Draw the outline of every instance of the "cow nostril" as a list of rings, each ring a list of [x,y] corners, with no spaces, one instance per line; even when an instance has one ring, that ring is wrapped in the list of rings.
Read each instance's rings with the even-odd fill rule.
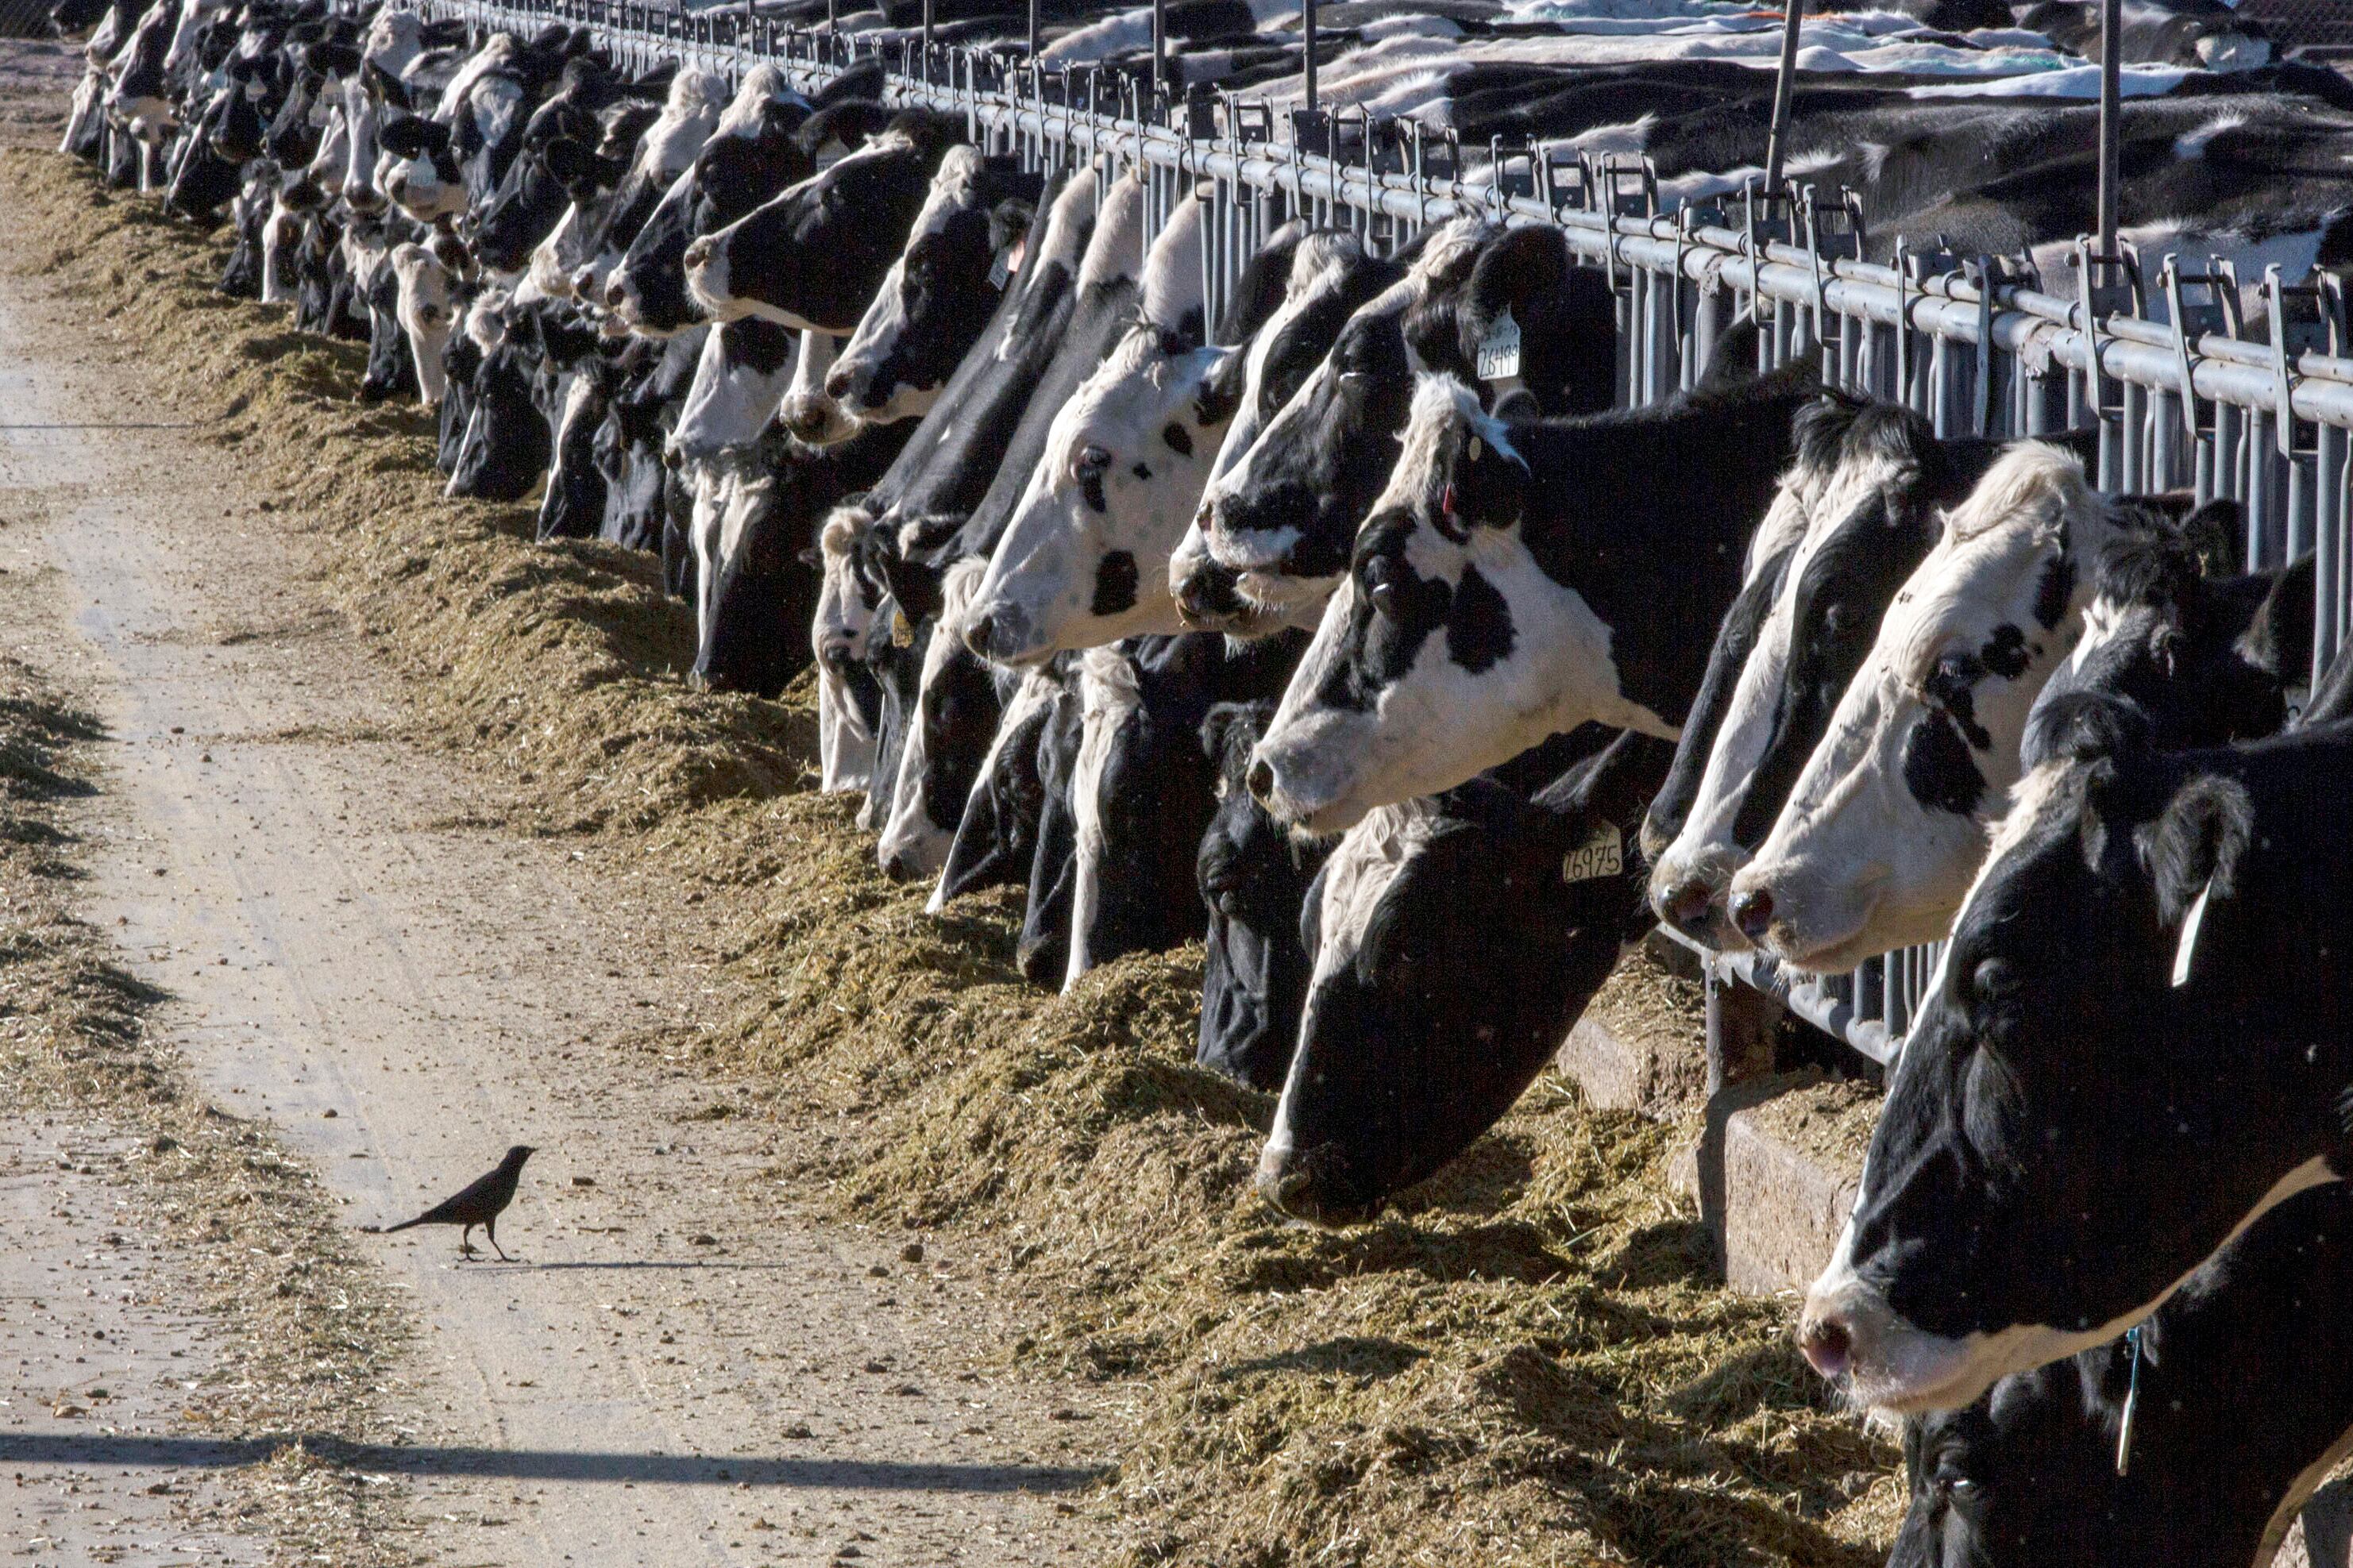
[[[690,244],[684,254],[684,265],[691,269],[701,269],[708,264],[712,249],[710,240],[706,237],[698,239]]]
[[[847,400],[851,395],[853,388],[851,375],[847,367],[838,365],[827,373],[823,384],[826,395],[838,402]]]
[[[1713,900],[1711,890],[1704,883],[1695,879],[1687,879],[1674,886],[1662,901],[1662,912],[1672,924],[1687,934],[1695,934],[1707,923],[1709,911]]]
[[[1254,759],[1250,764],[1246,778],[1247,786],[1254,798],[1264,805],[1273,791],[1275,783],[1274,773],[1270,763],[1263,759]]]
[[[1730,912],[1735,924],[1751,942],[1761,942],[1771,926],[1775,911],[1774,901],[1768,890],[1759,888],[1746,890],[1736,895],[1731,902]]]
[[[963,634],[963,639],[967,649],[977,658],[987,658],[995,638],[993,619],[987,615],[976,613],[967,618]]]
[[[1799,1349],[1810,1365],[1823,1377],[1835,1379],[1844,1374],[1851,1366],[1852,1343],[1851,1330],[1835,1314],[1807,1312],[1799,1328]]]
[[[627,278],[617,274],[609,279],[605,289],[605,302],[608,308],[619,309],[628,303],[630,292]]]

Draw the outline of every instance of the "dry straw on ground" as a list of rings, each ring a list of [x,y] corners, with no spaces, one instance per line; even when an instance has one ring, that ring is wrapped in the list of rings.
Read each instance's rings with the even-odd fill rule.
[[[1109,1559],[1142,1564],[1782,1563],[1862,1566],[1878,1560],[1896,1495],[1889,1451],[1825,1404],[1788,1342],[1785,1305],[1735,1297],[1707,1279],[1693,1216],[1663,1178],[1673,1133],[1631,1117],[1594,1113],[1549,1079],[1454,1171],[1382,1223],[1337,1236],[1278,1224],[1246,1184],[1270,1104],[1190,1067],[1200,952],[1115,963],[1059,998],[1023,986],[1011,962],[1017,908],[995,894],[925,917],[923,891],[883,881],[845,803],[809,794],[807,706],[694,693],[681,682],[690,629],[643,558],[596,545],[532,546],[526,511],[443,500],[419,416],[353,405],[358,353],[292,335],[280,312],[212,295],[219,252],[125,196],[96,204],[86,176],[51,158],[0,159],[0,196],[42,237],[33,267],[135,340],[188,410],[336,559],[332,588],[385,658],[416,676],[420,724],[508,778],[521,816],[543,829],[616,838],[706,887],[736,921],[732,964],[745,1004],[705,1036],[705,1050],[759,1079],[802,1152],[760,1178],[868,1224],[950,1228],[992,1244],[1030,1326],[1004,1353],[1101,1381],[1124,1430],[1122,1464],[1095,1499]]]

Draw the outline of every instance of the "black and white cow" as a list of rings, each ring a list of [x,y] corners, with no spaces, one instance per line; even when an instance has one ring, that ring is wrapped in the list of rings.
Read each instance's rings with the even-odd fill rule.
[[[942,158],[905,243],[824,379],[824,390],[855,422],[878,425],[918,417],[928,411],[987,327],[1021,262],[1020,250],[1042,193],[1043,176],[1022,169],[1018,159],[955,146]]]
[[[1028,884],[1035,858],[1044,808],[1043,749],[1058,718],[1068,726],[1080,699],[1073,680],[1075,656],[1066,656],[1025,672],[1011,697],[1004,702],[1001,718],[964,805],[948,853],[926,910],[934,914],[963,894],[993,886]]]
[[[961,142],[960,122],[913,109],[894,116],[889,129],[824,171],[794,185],[743,217],[691,242],[683,256],[689,294],[715,321],[728,321],[751,313],[790,327],[852,331],[900,253],[928,194],[933,174],[951,147]]]
[[[2338,722],[2226,749],[2159,753],[2127,712],[2118,712],[2094,754],[2048,761],[2017,785],[1894,1069],[1846,1231],[1808,1298],[1799,1333],[1809,1360],[1866,1403],[1913,1411],[1970,1405],[1999,1379],[2103,1344],[2165,1303],[2200,1265],[2276,1205],[2353,1170],[2344,1106],[2353,1074],[2353,911],[2337,893],[2353,875],[2353,829],[2342,806],[2353,731]]]
[[[2048,443],[2020,442],[2010,448],[1944,522],[1941,536],[1886,611],[1873,645],[1753,858],[1734,876],[1725,893],[1731,919],[1750,942],[1784,962],[1818,972],[1841,972],[1875,953],[1942,936],[1980,861],[2001,791],[2020,775],[2019,742],[2034,699],[2079,639],[2098,556],[2119,535],[2161,526],[2149,506],[2102,497],[2090,487],[2079,458]]]
[[[496,304],[485,299],[468,312],[466,329],[475,363],[465,402],[466,417],[445,489],[447,495],[501,501],[519,500],[529,493],[549,468],[554,451],[549,422],[534,396],[533,368],[539,358],[538,348],[508,331]]]
[[[2342,1309],[2353,1284],[2353,1194],[2335,1184],[2283,1203],[2203,1266],[2140,1328],[2137,1346],[2116,1342],[2003,1380],[1974,1405],[1908,1423],[1904,1447],[1911,1500],[1889,1559],[1889,1568],[2033,1568],[2062,1563],[2084,1568],[2240,1568],[2271,1562],[2305,1502],[2353,1443],[2353,1317]]]
[[[681,68],[671,80],[660,113],[638,141],[626,171],[607,199],[571,207],[533,256],[529,277],[543,298],[594,302],[603,298],[608,276],[667,194],[691,168],[697,154],[716,128],[732,98],[725,79],[712,72]]]
[[[808,118],[811,107],[774,65],[764,62],[747,74],[713,129],[648,216],[607,279],[601,301],[625,327],[635,332],[658,335],[675,332],[702,319],[687,291],[683,261],[687,245],[747,214],[771,196],[813,174],[816,163],[797,136]]]
[[[1784,581],[1712,737],[1685,736],[1670,784],[1690,775],[1685,820],[1654,862],[1651,898],[1661,919],[1720,950],[1746,947],[1746,940],[1725,915],[1724,890],[1776,818],[1873,641],[1888,605],[1940,535],[1942,510],[1962,502],[2001,451],[2000,442],[1970,438],[1939,442],[1924,417],[1900,406],[1827,395],[1799,418],[1797,459],[1774,506],[1803,517],[1803,531],[1786,565]]]
[[[1250,788],[1278,817],[1313,832],[1338,832],[1377,806],[1442,790],[1587,721],[1674,739],[1704,671],[1714,626],[1742,584],[1748,533],[1771,500],[1791,448],[1791,423],[1814,389],[1803,365],[1750,384],[1704,388],[1653,408],[1556,422],[1510,423],[1490,416],[1469,388],[1448,375],[1419,379],[1398,459],[1250,769]]]
[[[1297,1047],[1257,1171],[1260,1194],[1285,1213],[1327,1226],[1370,1219],[1400,1190],[1440,1170],[1493,1125],[1536,1078],[1625,950],[1651,926],[1641,895],[1645,869],[1634,845],[1643,810],[1672,757],[1671,744],[1652,737],[1587,730],[1545,749],[1556,764],[1563,752],[1588,754],[1532,796],[1493,777],[1479,777],[1440,796],[1379,807],[1349,830],[1318,876],[1304,914],[1314,965]],[[1465,918],[1468,910],[1511,911],[1502,920]]]
[[[1351,541],[1388,476],[1419,373],[1459,374],[1486,402],[1513,390],[1525,391],[1545,415],[1596,412],[1609,407],[1615,353],[1613,308],[1600,275],[1573,265],[1558,232],[1533,227],[1508,231],[1475,219],[1459,219],[1420,236],[1405,277],[1353,312],[1327,356],[1256,437],[1209,485],[1177,572],[1203,611],[1214,603],[1240,603],[1241,613],[1195,620],[1232,629],[1311,624],[1345,570]],[[1508,315],[1517,327],[1516,365],[1493,384],[1476,379],[1480,349]]]

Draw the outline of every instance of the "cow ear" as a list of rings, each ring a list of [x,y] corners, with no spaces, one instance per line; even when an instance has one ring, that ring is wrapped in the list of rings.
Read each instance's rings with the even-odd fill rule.
[[[405,110],[411,108],[405,84],[371,59],[363,66],[363,73],[367,90],[383,103]]]
[[[2253,805],[2245,789],[2236,779],[2204,773],[2182,784],[2153,822],[2139,831],[2140,848],[2153,880],[2162,921],[2169,927],[2179,924],[2201,900],[2229,899],[2234,890],[2235,878],[2253,837]]]
[[[2192,510],[2179,524],[2181,538],[2199,562],[2201,574],[2209,578],[2228,575],[2240,572],[2240,542],[2245,538],[2243,509],[2237,500],[2220,498]]]

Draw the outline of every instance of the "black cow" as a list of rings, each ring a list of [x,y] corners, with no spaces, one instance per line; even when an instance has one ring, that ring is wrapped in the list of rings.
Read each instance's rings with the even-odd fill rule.
[[[1905,1040],[1845,1235],[1809,1296],[1799,1338],[1810,1361],[1870,1403],[1915,1411],[1971,1404],[1997,1379],[2100,1344],[2154,1310],[2242,1226],[2297,1191],[2353,1171],[2343,1107],[2353,1070],[2353,915],[2339,893],[2353,872],[2353,833],[2342,806],[2353,731],[2339,722],[2234,747],[2164,754],[2148,746],[2148,726],[2119,702],[2094,756],[2052,759],[2022,781],[1957,921],[1940,973]]]
[[[1001,721],[963,807],[946,858],[927,910],[934,912],[966,892],[1004,884],[1027,885],[1035,860],[1045,806],[1045,751],[1051,731],[1075,724],[1079,700],[1075,679],[1077,655],[1066,653],[1024,674],[1021,684],[1005,703]]]
[[[2339,1457],[2353,1424],[2353,1316],[2343,1309],[2353,1286],[2353,1192],[2337,1184],[2288,1199],[2202,1267],[2139,1329],[2137,1345],[2116,1341],[2001,1381],[1975,1405],[1909,1423],[1904,1450],[1911,1498],[1888,1568],[2240,1568],[2270,1562],[2303,1504]]]
[[[1440,795],[1383,809],[1352,829],[1320,871],[1303,916],[1314,968],[1298,1044],[1258,1171],[1258,1191],[1283,1212],[1324,1225],[1370,1219],[1397,1192],[1440,1170],[1502,1117],[1545,1067],[1625,949],[1651,924],[1641,894],[1646,869],[1634,846],[1641,816],[1672,759],[1672,746],[1656,738],[1586,728],[1541,749],[1552,763],[1580,749],[1588,754],[1533,795],[1487,776]],[[1504,919],[1466,919],[1466,910],[1510,911]]]

